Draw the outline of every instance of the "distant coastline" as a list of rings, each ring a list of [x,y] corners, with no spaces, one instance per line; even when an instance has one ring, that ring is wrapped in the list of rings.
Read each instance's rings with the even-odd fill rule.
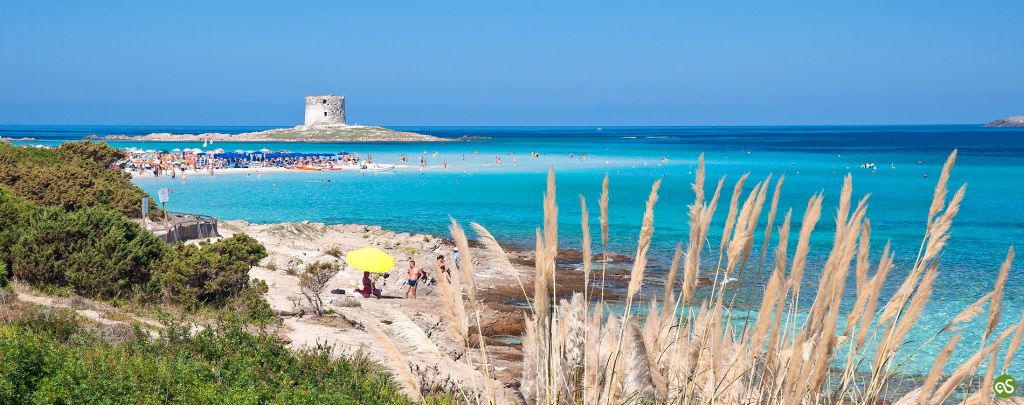
[[[37,139],[30,137],[24,137],[16,138],[4,137],[0,136],[0,142],[22,141],[34,141]]]
[[[1024,116],[1015,116],[993,121],[985,125],[987,127],[1024,127]]]
[[[89,136],[88,139],[112,141],[139,141],[194,142],[213,141],[248,142],[264,142],[268,141],[283,142],[329,143],[338,142],[445,142],[454,140],[414,132],[400,131],[374,126],[352,126],[347,125],[307,128],[302,126],[236,134],[216,133],[186,134],[158,133],[136,136],[121,135]]]

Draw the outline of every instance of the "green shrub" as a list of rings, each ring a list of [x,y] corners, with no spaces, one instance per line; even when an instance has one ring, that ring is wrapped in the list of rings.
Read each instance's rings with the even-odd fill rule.
[[[8,266],[6,262],[0,260],[0,289],[7,288],[9,281]]]
[[[229,298],[238,294],[250,285],[248,271],[267,255],[265,248],[254,239],[244,234],[238,234],[211,244],[204,244],[200,247],[180,243],[158,266],[159,287],[166,301],[182,304],[193,309],[203,305],[223,306]]]
[[[129,176],[118,169],[109,167],[109,163],[114,157],[119,156],[120,152],[102,143],[67,143],[55,150],[19,147],[0,143],[0,186],[7,187],[15,195],[44,206],[57,206],[69,211],[86,207],[103,206],[133,218],[141,218],[141,199],[150,199],[150,207],[156,206],[146,192],[131,183]]]
[[[267,253],[265,247],[253,238],[243,233],[239,233],[207,246],[211,252],[217,254],[229,257],[233,260],[246,264],[247,270],[256,265],[263,259],[267,257]]]
[[[67,142],[62,144],[58,147],[58,151],[72,154],[87,160],[93,161],[104,167],[108,167],[118,161],[125,159],[127,156],[124,151],[110,146],[102,142],[92,142],[87,140],[79,142]]]
[[[12,250],[12,268],[14,277],[33,284],[70,287],[73,292],[86,297],[110,298],[128,295],[137,286],[145,285],[150,280],[150,266],[159,260],[165,249],[161,241],[135,223],[115,212],[100,208],[86,208],[78,211],[68,212],[54,208],[46,208],[37,210],[22,227],[19,237]]]
[[[318,403],[371,403],[410,404],[389,375],[362,357],[334,359],[327,347],[295,353],[274,340],[272,336],[248,334],[240,323],[222,323],[194,334],[166,334],[153,340],[135,339],[119,344],[108,344],[99,339],[82,338],[69,340],[42,330],[32,329],[33,318],[0,324],[0,403],[235,403],[248,404],[281,403],[311,404]]]
[[[339,271],[339,266],[334,263],[322,262],[319,261],[308,264],[299,277],[299,284],[301,292],[317,315],[324,315],[323,291],[327,284]]]
[[[325,254],[332,256],[339,259],[343,257],[345,253],[341,248],[340,246],[332,246],[324,251]]]
[[[20,226],[18,238],[11,250],[12,275],[16,278],[29,284],[62,286],[66,285],[67,259],[73,252],[71,245],[73,241],[65,241],[65,229],[69,224],[68,217],[66,213],[59,209],[53,208],[43,208],[32,214],[25,223]]]
[[[263,280],[251,280],[248,286],[244,288],[237,294],[229,299],[225,307],[231,310],[233,314],[237,314],[245,320],[250,320],[262,323],[275,323],[280,320],[275,314],[264,296],[270,289]]]
[[[37,209],[35,205],[13,195],[7,190],[0,186],[0,263],[5,264],[8,270],[11,266],[11,251],[21,232],[22,227],[28,220],[28,219]]]

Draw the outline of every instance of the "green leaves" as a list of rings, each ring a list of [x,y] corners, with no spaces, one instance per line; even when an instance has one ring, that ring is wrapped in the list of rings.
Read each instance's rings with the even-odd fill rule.
[[[59,316],[66,328],[72,327],[76,337],[68,339],[66,333],[56,334],[31,326],[52,315],[28,308],[20,307],[30,313],[21,319],[0,324],[0,403],[148,403],[257,404],[274,403],[305,404],[328,403],[374,403],[411,404],[387,374],[362,357],[334,358],[326,347],[296,353],[274,340],[272,335],[246,333],[243,323],[222,322],[191,335],[186,334],[175,339],[165,336],[113,344],[94,338],[93,331],[78,324],[73,315]]]
[[[122,152],[103,143],[71,142],[63,144],[56,150],[17,147],[7,144],[0,144],[0,186],[7,188],[15,195],[44,206],[54,206],[69,210],[75,210],[87,207],[102,206],[133,218],[141,218],[141,198],[150,198],[145,192],[131,183],[129,178],[119,170],[109,168],[110,164],[124,157]]]
[[[129,296],[134,286],[146,285],[150,277],[150,266],[162,256],[165,248],[162,242],[150,233],[120,214],[101,208],[86,208],[78,211],[68,212],[53,208],[42,208],[35,211],[21,227],[18,238],[11,250],[14,277],[29,283],[71,287],[74,292],[85,297],[112,298]]]
[[[204,305],[220,307],[226,304],[229,299],[241,293],[250,286],[248,271],[267,255],[265,248],[254,239],[244,234],[238,234],[212,244],[204,244],[201,248],[193,245],[180,244],[159,263],[157,272],[160,286],[164,300],[181,304],[194,309]],[[249,301],[250,306],[255,304]]]

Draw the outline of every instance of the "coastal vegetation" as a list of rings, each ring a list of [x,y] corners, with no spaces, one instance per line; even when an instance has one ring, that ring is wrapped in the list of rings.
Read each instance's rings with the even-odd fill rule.
[[[274,340],[271,335],[249,333],[239,322],[222,321],[192,334],[187,325],[168,321],[159,336],[151,337],[137,329],[101,325],[82,319],[70,311],[17,302],[0,307],[0,403],[126,403],[252,404],[275,403],[302,404],[337,403],[378,403],[401,404],[411,403],[380,367],[360,356],[349,359],[333,359],[329,346],[294,352]],[[429,403],[444,403],[441,399]]]
[[[324,305],[323,292],[327,284],[340,270],[338,264],[318,261],[307,264],[304,270],[299,276],[299,284],[302,294],[306,299],[316,315],[324,315]]]
[[[119,213],[102,208],[91,207],[69,212],[55,207],[35,207],[23,215],[25,220],[11,229],[19,235],[10,250],[11,274],[20,281],[39,286],[66,287],[80,296],[108,299],[142,293],[149,280],[153,264],[165,254],[164,244],[156,237]]]
[[[272,326],[280,322],[265,299],[267,284],[249,278],[248,271],[268,255],[263,245],[242,233],[211,243],[166,245],[138,223],[140,200],[149,197],[110,165],[124,156],[103,143],[69,143],[55,149],[20,148],[0,144],[0,403],[356,403],[411,403],[394,382],[390,374],[360,355],[338,358],[328,345],[294,352],[279,341]],[[162,318],[160,327],[129,322],[87,318],[67,309],[21,301],[10,282],[15,281],[20,291],[72,297],[77,302],[91,300]],[[444,396],[427,398],[429,403],[447,403]]]
[[[177,305],[187,310],[231,308],[255,320],[268,321],[275,319],[262,296],[267,287],[260,282],[249,280],[248,271],[266,255],[263,245],[243,234],[200,246],[180,244],[169,247],[134,221],[108,208],[90,207],[68,211],[58,207],[37,205],[19,198],[0,187],[0,262],[4,263],[3,279],[9,277],[46,291],[75,294],[86,298],[131,300],[138,303],[155,302]]]
[[[0,187],[6,188],[14,195],[42,206],[52,206],[67,210],[75,210],[88,207],[107,208],[131,218],[141,218],[141,200],[150,196],[132,183],[128,175],[110,166],[113,162],[124,158],[124,152],[103,143],[83,142],[68,142],[55,149],[18,147],[0,142]],[[150,211],[154,218],[159,216],[158,209]],[[157,207],[150,198],[150,207]]]
[[[262,281],[249,279],[248,271],[267,255],[265,248],[254,239],[244,234],[237,234],[213,243],[203,243],[198,246],[190,244],[179,244],[166,254],[156,268],[153,277],[163,301],[178,304],[188,309],[215,308],[227,307],[254,320],[271,321],[277,319],[262,296],[269,289]]]

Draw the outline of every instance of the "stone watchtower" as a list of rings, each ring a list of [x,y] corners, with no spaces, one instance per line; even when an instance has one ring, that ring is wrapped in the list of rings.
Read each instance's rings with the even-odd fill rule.
[[[325,95],[323,96],[306,96],[306,100],[304,126],[306,127],[346,125],[345,112],[345,100],[343,96]]]

